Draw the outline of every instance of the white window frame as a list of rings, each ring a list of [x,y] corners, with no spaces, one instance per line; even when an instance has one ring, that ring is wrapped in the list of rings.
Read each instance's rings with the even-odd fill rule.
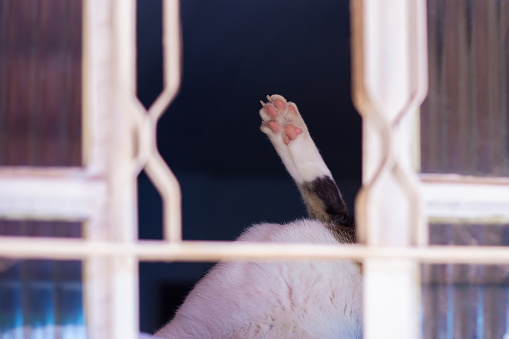
[[[417,176],[412,167],[415,114],[427,91],[426,46],[426,13],[424,0],[352,0],[353,62],[354,100],[363,117],[363,186],[356,202],[356,216],[362,244],[338,246],[325,245],[263,244],[181,240],[180,192],[178,182],[157,151],[155,135],[157,120],[176,95],[180,82],[181,61],[179,1],[163,0],[164,89],[152,106],[146,111],[136,98],[135,79],[135,0],[84,0],[83,92],[84,112],[84,168],[0,168],[0,217],[12,219],[62,219],[83,220],[85,227],[84,239],[44,239],[0,237],[0,256],[18,258],[83,259],[84,265],[86,318],[89,338],[135,339],[138,331],[138,261],[201,261],[271,259],[350,259],[364,261],[364,338],[418,338],[420,331],[418,317],[420,298],[419,263],[509,263],[509,249],[502,247],[483,248],[427,246],[427,218],[474,218],[486,220],[509,220],[509,180],[442,175]],[[137,241],[136,176],[144,169],[162,196],[164,241]]]

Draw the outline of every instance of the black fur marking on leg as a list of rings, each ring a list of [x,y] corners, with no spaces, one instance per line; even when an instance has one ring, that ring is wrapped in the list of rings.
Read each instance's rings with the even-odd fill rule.
[[[324,203],[326,212],[331,215],[342,215],[347,214],[347,208],[345,203],[341,196],[336,184],[332,178],[326,176],[315,179],[311,182],[314,192]]]
[[[354,221],[348,214],[346,205],[333,179],[327,176],[317,178],[310,182],[306,182],[300,185],[300,189],[305,202],[308,208],[309,213],[311,217],[319,220],[337,225],[341,225],[345,227],[354,227]]]

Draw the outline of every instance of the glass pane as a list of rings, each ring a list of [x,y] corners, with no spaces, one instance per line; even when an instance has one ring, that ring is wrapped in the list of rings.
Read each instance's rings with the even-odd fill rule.
[[[0,338],[86,338],[83,304],[82,281],[82,266],[80,261],[30,260],[16,260],[0,258]],[[47,221],[0,220],[0,236],[20,236],[74,238],[81,237],[81,222]]]
[[[14,262],[8,267],[4,266],[0,273],[0,337],[5,338],[86,338],[86,332],[83,306],[81,262],[77,261],[28,260]]]
[[[82,0],[52,0],[0,0],[0,165],[59,166],[81,166],[81,98]]]
[[[428,12],[429,93],[421,108],[421,157],[422,171],[429,173],[456,173],[468,175],[509,176],[509,117],[508,113],[509,73],[509,0],[491,0],[475,1],[453,0],[427,0]]]
[[[423,338],[502,338],[508,330],[509,278],[509,265],[430,264],[426,264],[421,266],[422,280],[422,320]],[[454,224],[431,224],[430,229],[430,244],[439,245],[462,245],[505,246],[509,244],[509,224],[504,225]]]

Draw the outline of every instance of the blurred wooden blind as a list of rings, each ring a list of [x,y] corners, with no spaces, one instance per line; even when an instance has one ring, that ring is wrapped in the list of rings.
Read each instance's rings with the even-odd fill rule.
[[[422,300],[423,320],[422,339],[447,338],[503,338],[509,327],[509,315],[508,311],[509,297],[509,265],[440,264],[423,264],[421,272],[422,276]],[[430,244],[435,245],[494,246],[509,246],[509,224],[495,225],[469,224],[431,224],[430,229]]]
[[[0,0],[0,166],[80,166],[82,162],[81,140],[82,132],[81,114],[82,110],[81,96],[82,84],[82,0]]]
[[[478,176],[509,176],[509,112],[509,0],[428,0],[429,95],[421,108],[421,171],[427,173],[453,173]],[[422,338],[502,338],[509,330],[509,290],[508,265],[463,265],[442,264],[438,265],[422,265]],[[429,225],[430,244],[443,245],[499,246],[509,246],[509,225],[502,220],[484,223],[473,220],[454,220],[449,222],[434,222]]]
[[[86,331],[84,315],[83,300],[82,266],[81,261],[71,260],[67,261],[51,260],[8,260],[0,258],[0,338],[70,338],[77,339],[86,338]],[[80,238],[82,234],[81,227],[81,222],[59,221],[0,220],[0,235],[15,236],[49,237],[66,238]]]
[[[509,0],[428,0],[429,94],[421,109],[421,162],[423,172],[499,176],[509,176],[509,119],[508,115],[509,69]]]

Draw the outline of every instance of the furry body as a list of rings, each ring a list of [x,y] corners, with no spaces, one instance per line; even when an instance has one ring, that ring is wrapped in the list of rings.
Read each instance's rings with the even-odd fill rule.
[[[165,338],[327,338],[361,338],[362,277],[360,267],[355,263],[348,261],[291,261],[287,262],[222,262],[217,264],[195,287],[170,323],[155,334]],[[299,187],[311,219],[305,219],[286,224],[264,224],[254,225],[241,235],[237,241],[335,244],[355,242],[355,231],[352,219],[347,214],[346,206],[301,117],[295,104],[289,103],[281,96],[273,95],[260,111],[263,122],[261,128],[268,136],[289,172]]]

